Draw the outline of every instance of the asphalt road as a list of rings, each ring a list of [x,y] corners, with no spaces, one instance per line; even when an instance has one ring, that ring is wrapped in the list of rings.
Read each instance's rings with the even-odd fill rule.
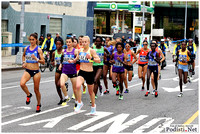
[[[97,109],[97,114],[94,116],[89,116],[90,108],[89,92],[82,96],[82,100],[84,104],[81,113],[77,114],[73,113],[74,100],[72,100],[65,106],[58,106],[59,98],[57,94],[54,82],[54,72],[45,71],[42,75],[40,87],[42,98],[42,108],[40,113],[35,113],[36,107],[36,100],[33,88],[33,83],[32,78],[27,84],[30,91],[33,95],[30,106],[25,104],[26,99],[26,95],[19,86],[20,80],[24,70],[10,71],[6,71],[2,72],[2,112],[1,116],[2,122],[2,132],[41,132],[39,133],[48,132],[62,132],[75,133],[102,132],[115,133],[119,132],[123,133],[142,132],[168,132],[167,128],[171,124],[183,124],[188,120],[192,124],[198,124],[198,117],[193,120],[190,117],[198,111],[198,97],[199,67],[198,58],[196,61],[196,73],[192,78],[192,83],[188,83],[184,85],[183,94],[184,94],[182,98],[177,97],[179,92],[178,81],[178,77],[175,73],[174,68],[174,64],[171,59],[171,54],[167,53],[167,67],[162,70],[162,77],[158,84],[158,97],[156,98],[152,95],[145,97],[145,91],[141,91],[141,81],[138,77],[137,72],[137,65],[134,65],[134,73],[135,75],[133,79],[129,84],[130,88],[129,87],[130,92],[128,94],[124,94],[124,100],[118,100],[118,98],[115,94],[115,89],[113,89],[111,81],[109,83],[110,95],[99,96],[96,101]],[[72,96],[72,88],[70,83],[69,86],[69,95]],[[103,82],[101,82],[104,90],[105,90]],[[152,91],[152,87],[150,85],[150,91]],[[195,126],[193,126],[194,130],[195,133]]]

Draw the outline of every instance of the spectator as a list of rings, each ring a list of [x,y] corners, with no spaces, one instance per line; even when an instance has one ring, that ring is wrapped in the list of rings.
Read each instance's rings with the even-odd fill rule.
[[[54,40],[55,45],[57,41],[59,39],[60,40],[64,40],[60,37],[59,33],[56,33],[56,38]]]
[[[39,45],[41,46],[42,45],[44,41],[44,37],[42,33],[39,39]]]
[[[122,36],[122,43],[124,44],[126,41],[125,36]]]

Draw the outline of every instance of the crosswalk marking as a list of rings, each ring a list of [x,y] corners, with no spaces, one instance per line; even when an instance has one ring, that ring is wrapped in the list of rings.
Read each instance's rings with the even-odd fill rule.
[[[27,126],[43,123],[46,122],[49,122],[47,124],[42,127],[47,128],[52,128],[57,124],[63,119],[74,115],[77,113],[74,112],[70,112],[72,113],[68,113],[57,117],[43,120],[41,120],[33,122],[20,124],[18,125]],[[79,113],[85,112],[87,110],[81,110]]]
[[[106,117],[114,113],[108,112],[97,112],[95,116],[94,116],[90,119],[84,121],[69,128],[67,129],[70,130],[77,130],[94,122],[98,120]],[[88,115],[87,113],[86,115]]]
[[[174,120],[175,119],[169,118],[155,118],[151,120],[145,124],[141,126],[132,132],[135,133],[141,133],[145,131],[145,129],[149,128],[154,125],[160,121],[164,119],[166,121],[161,125],[160,125],[153,130],[151,131],[154,132],[161,132],[165,127],[166,126],[171,124]],[[164,127],[163,125],[164,123]]]
[[[1,123],[2,126],[10,124],[16,122],[26,119],[36,116],[49,112],[63,108],[67,107],[70,105],[65,105],[67,106],[58,107],[44,111],[42,111],[42,112],[30,115],[19,118],[9,121]]]

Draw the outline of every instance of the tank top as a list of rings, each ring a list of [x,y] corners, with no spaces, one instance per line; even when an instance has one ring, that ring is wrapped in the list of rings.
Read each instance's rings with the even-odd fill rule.
[[[38,63],[38,61],[37,61],[30,56],[33,54],[35,55],[35,57],[39,58],[38,47],[37,45],[36,48],[34,50],[30,50],[30,46],[28,46],[26,50],[25,55],[26,63]]]
[[[150,51],[148,57],[149,58],[148,62],[148,66],[158,66],[158,63],[150,56],[152,52],[153,51]],[[156,50],[153,54],[154,57],[156,57],[157,52]]]
[[[108,47],[104,46],[104,48],[106,48],[108,50],[109,54],[107,54],[107,61],[110,61],[110,57],[112,54],[113,46],[111,45]]]
[[[95,45],[93,47],[94,51],[95,50],[101,61],[100,63],[93,62],[93,66],[100,66],[98,65],[103,66],[104,65],[103,60],[104,62],[104,48],[102,45],[100,49],[97,49]]]
[[[181,61],[185,60],[183,61],[189,61],[189,57],[187,52],[187,48],[183,53],[181,48],[179,51],[179,61],[178,61],[180,65],[188,65],[188,63],[184,63]]]
[[[130,50],[126,53],[128,58],[127,61],[128,62],[133,61],[133,57],[131,52],[133,51]]]
[[[143,48],[141,48],[141,50],[139,54],[139,57],[138,64],[147,64],[148,62],[146,58],[147,55],[149,51],[149,50],[148,48],[145,52]]]
[[[79,54],[79,59],[81,64],[81,62],[86,63],[93,62],[93,61],[87,58],[86,57],[87,54],[90,54],[91,57],[91,53],[90,52],[91,48],[89,48],[87,52],[83,52],[83,48],[82,48]]]
[[[58,54],[57,50],[55,50],[55,51],[55,57],[56,65],[60,65],[61,61],[62,52],[61,54]]]
[[[69,63],[68,60],[74,60],[75,58],[75,48],[73,48],[73,49],[71,52],[67,52],[67,49],[64,50],[64,55],[62,65],[63,63],[62,73],[69,74],[76,74],[77,73],[76,68],[76,64],[74,63]]]
[[[117,57],[119,57],[123,62],[124,60],[124,53],[121,54],[123,55],[118,55],[116,51],[114,54],[114,58],[115,62],[113,65],[112,71],[115,72],[124,72],[124,68],[123,64],[119,61],[118,61]]]
[[[155,51],[159,54],[159,57],[161,57],[161,54],[159,52],[159,46],[158,48],[157,46]]]

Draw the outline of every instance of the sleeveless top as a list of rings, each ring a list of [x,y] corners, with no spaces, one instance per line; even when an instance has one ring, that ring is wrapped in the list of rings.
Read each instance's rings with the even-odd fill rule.
[[[149,49],[145,51],[144,50],[142,47],[141,50],[139,54],[139,57],[138,64],[147,64],[148,62],[146,58],[147,55],[149,51]]]
[[[133,61],[133,57],[131,52],[133,51],[130,50],[126,53],[128,58],[127,61],[127,62],[132,61]]]
[[[180,65],[188,65],[188,63],[184,63],[181,61],[185,60],[183,61],[189,61],[189,57],[187,52],[187,48],[183,53],[181,48],[179,51],[179,61],[178,61]]]
[[[153,51],[150,51],[148,57],[149,61],[148,59],[148,66],[158,66],[158,63],[150,56],[152,52]],[[157,52],[156,50],[153,54],[154,57],[156,57]]]
[[[104,48],[102,45],[100,49],[97,49],[95,45],[93,47],[94,51],[95,50],[101,61],[100,63],[93,62],[93,66],[103,66],[104,65],[103,60],[104,62]]]
[[[116,58],[119,57],[123,62],[124,60],[124,53],[123,53],[120,55],[117,54],[117,52],[114,53],[114,57],[115,63],[113,65],[112,71],[115,72],[124,72],[124,67],[123,64]]]
[[[26,50],[25,55],[26,63],[38,63],[38,61],[37,61],[30,56],[33,54],[34,54],[36,58],[37,57],[39,60],[38,46],[35,46],[37,47],[33,50],[30,50],[30,46],[28,46]]]
[[[90,54],[91,57],[91,53],[90,52],[91,48],[89,48],[87,52],[83,52],[83,48],[82,48],[79,54],[79,57],[80,63],[86,63],[93,62],[93,61],[87,58],[86,57],[87,54]]]
[[[107,61],[110,61],[110,57],[112,54],[113,46],[111,45],[108,47],[104,46],[104,48],[106,48],[108,50],[109,54],[107,54]]]
[[[73,49],[71,52],[67,52],[67,49],[64,50],[64,55],[62,65],[63,63],[62,73],[69,74],[76,74],[77,73],[76,68],[76,64],[74,63],[69,63],[68,60],[74,60],[75,58],[75,48],[73,48]]]
[[[55,51],[55,57],[56,65],[60,65],[61,61],[62,52],[61,54],[58,54],[57,50],[55,50]]]

